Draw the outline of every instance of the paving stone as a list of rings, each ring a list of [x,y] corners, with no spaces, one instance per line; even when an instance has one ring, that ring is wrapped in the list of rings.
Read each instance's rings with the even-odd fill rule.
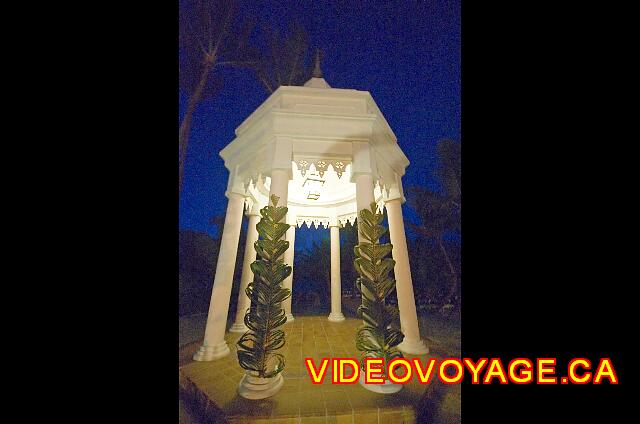
[[[283,374],[284,382],[282,389],[274,396],[265,400],[253,401],[242,398],[237,393],[238,383],[245,372],[238,365],[235,343],[241,334],[228,333],[226,339],[232,351],[228,356],[212,362],[197,362],[187,359],[186,351],[195,352],[199,343],[183,346],[180,352],[180,386],[186,394],[191,394],[198,404],[218,415],[223,414],[230,423],[351,423],[367,423],[390,422],[415,423],[416,417],[415,409],[429,385],[408,384],[396,395],[382,395],[367,390],[358,383],[337,385],[331,384],[332,368],[330,363],[323,384],[312,384],[303,360],[307,357],[313,358],[317,367],[322,358],[346,357],[359,359],[360,355],[355,346],[355,329],[362,324],[361,320],[349,318],[341,323],[329,323],[324,316],[303,317],[284,326],[287,344],[280,352],[285,356],[286,364]],[[449,403],[455,403],[450,394]]]

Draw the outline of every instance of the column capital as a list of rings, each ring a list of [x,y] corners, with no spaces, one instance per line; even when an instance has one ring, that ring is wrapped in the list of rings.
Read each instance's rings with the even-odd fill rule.
[[[293,179],[292,159],[293,157],[293,146],[292,139],[288,137],[277,137],[273,144],[273,156],[270,168],[267,173],[270,177],[273,171],[278,170],[282,170],[287,172],[289,180]]]
[[[391,186],[388,191],[388,194],[385,194],[386,190],[383,190],[383,201],[386,203],[396,200],[399,200],[401,204],[405,203],[406,199],[403,194],[402,191],[395,186]]]
[[[404,195],[402,183],[401,176],[395,174],[395,181],[392,181],[387,190],[382,190],[383,194],[383,201],[388,202],[394,200],[399,199],[401,203],[405,203],[406,199]]]
[[[354,141],[352,144],[353,153],[352,154],[353,159],[351,167],[351,181],[353,184],[359,175],[371,175],[373,178],[375,173],[374,170],[375,168],[371,148],[368,142],[358,142]]]
[[[231,169],[229,174],[227,188],[225,192],[225,196],[230,199],[232,194],[238,195],[243,197],[243,198],[247,196],[247,192],[245,184],[245,179],[239,174],[239,170],[237,166],[232,170]]]
[[[386,204],[391,203],[395,201],[397,201],[401,204],[405,203],[405,198],[402,196],[396,196],[394,197],[383,199],[383,203],[384,203],[386,207]]]
[[[244,200],[245,196],[245,195],[240,193],[236,191],[229,191],[228,189],[225,193],[225,197],[229,198],[227,199],[237,198],[235,199],[240,198]]]
[[[253,203],[247,210],[245,213],[245,216],[249,217],[254,216],[260,216],[260,210],[262,207],[257,203]]]

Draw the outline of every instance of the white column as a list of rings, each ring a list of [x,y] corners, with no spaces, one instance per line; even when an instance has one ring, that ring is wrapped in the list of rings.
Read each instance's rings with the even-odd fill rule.
[[[361,210],[370,208],[372,202],[375,202],[373,176],[367,173],[363,173],[356,176],[355,180],[356,184],[356,199],[358,215],[357,221],[358,229],[358,237],[359,243],[368,242],[362,235],[360,231],[360,223],[361,221],[359,217]],[[365,293],[369,293],[363,284],[361,287]]]
[[[329,321],[336,322],[344,321],[345,317],[341,311],[341,286],[340,263],[340,250],[339,227],[339,223],[336,221],[329,224],[330,230],[331,266],[331,312],[328,318]]]
[[[358,225],[359,223],[359,215],[361,210],[370,208],[371,203],[375,202],[374,191],[374,187],[373,176],[370,174],[361,174],[356,177],[356,199],[358,215]],[[361,236],[359,231],[359,242],[365,241]]]
[[[420,339],[418,320],[417,315],[406,239],[400,198],[396,198],[385,203],[389,227],[390,241],[393,246],[392,255],[396,263],[394,269],[397,295],[401,326],[402,331],[405,337],[403,341],[398,347],[404,353],[419,355],[430,352],[423,340]]]
[[[244,323],[244,318],[247,310],[250,306],[251,300],[246,294],[246,289],[249,283],[253,281],[254,274],[251,269],[251,263],[256,260],[256,252],[254,246],[259,237],[256,226],[260,219],[259,207],[256,203],[246,214],[248,218],[248,228],[244,253],[243,267],[237,303],[237,310],[235,320],[229,331],[234,332],[243,333],[249,330]]]
[[[370,144],[367,142],[352,142],[353,154],[353,161],[351,169],[352,176],[351,181],[356,183],[356,200],[358,217],[361,210],[370,208],[371,203],[375,202],[374,191],[374,180],[373,176],[374,170],[372,153]],[[365,241],[359,230],[359,242]],[[358,228],[360,220],[358,219]]]
[[[209,361],[226,356],[230,351],[224,338],[226,327],[228,310],[236,259],[244,205],[244,197],[238,193],[230,192],[228,196],[228,203],[217,263],[203,344],[192,358],[197,361]]]
[[[283,282],[283,287],[292,290],[293,274],[294,254],[295,236],[296,232],[295,217],[291,214],[287,216],[287,222],[291,225],[286,234],[286,239],[289,243],[289,247],[284,254],[284,262],[292,267],[292,272]],[[292,304],[292,297],[290,297],[283,302],[283,308],[285,311],[287,318],[287,322],[291,322],[295,320],[291,310]]]
[[[270,206],[271,204],[271,195],[275,195],[279,197],[278,206],[287,206],[288,198],[288,193],[289,173],[287,170],[279,169],[273,169],[271,173],[271,178],[269,199],[268,200]]]

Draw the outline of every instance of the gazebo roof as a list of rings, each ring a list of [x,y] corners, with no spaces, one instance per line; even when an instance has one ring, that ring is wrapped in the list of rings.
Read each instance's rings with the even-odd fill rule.
[[[303,86],[281,86],[236,129],[236,138],[219,152],[230,172],[229,190],[247,193],[256,203],[265,204],[268,196],[271,169],[286,169],[290,174],[288,204],[293,214],[309,217],[305,222],[323,222],[329,220],[352,221],[356,214],[355,188],[354,179],[358,172],[372,173],[377,184],[376,201],[383,201],[394,190],[396,197],[402,197],[401,179],[409,162],[398,145],[395,135],[369,92],[351,89],[333,88],[324,80],[317,55],[313,77]],[[309,190],[314,184],[320,193],[314,197]]]

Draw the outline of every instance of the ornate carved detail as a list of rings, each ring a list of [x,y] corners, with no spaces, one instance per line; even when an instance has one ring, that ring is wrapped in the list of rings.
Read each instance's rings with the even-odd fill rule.
[[[339,179],[341,177],[346,167],[346,164],[342,161],[337,160],[339,161],[332,161],[331,164],[334,170],[337,174]]]
[[[296,223],[297,227],[301,227],[306,224],[308,228],[312,228],[319,229],[321,225],[325,229],[329,228],[331,220],[329,217],[307,216],[296,216]],[[337,217],[337,220],[341,226],[345,226],[347,223],[351,223],[351,225],[355,225],[357,219],[357,215],[354,211],[354,213],[344,215]]]
[[[312,164],[313,164],[321,179],[324,175],[324,174],[328,169],[330,164],[336,173],[339,179],[342,176],[346,169],[347,161],[342,160],[320,159],[301,159],[296,161],[296,165],[302,176],[304,177]]]
[[[386,193],[387,198],[389,195],[390,190],[390,186],[386,183],[382,177],[379,177],[375,184],[374,188],[375,188],[379,189],[381,193]]]
[[[351,223],[351,225],[355,225],[357,217],[357,216],[358,215],[356,213],[345,215],[337,217],[339,223],[344,227],[347,223]]]
[[[330,220],[329,217],[316,217],[318,216],[313,217],[298,216],[296,219],[296,223],[298,227],[300,227],[305,224],[306,224],[308,228],[312,228],[313,225],[317,229],[319,229],[321,225],[324,226],[325,229],[328,228]]]
[[[309,168],[310,164],[307,160],[302,159],[297,161],[296,164],[303,177],[304,177],[306,173]]]
[[[253,199],[250,197],[245,197],[244,202],[244,210],[245,212],[250,211],[253,205]]]
[[[255,190],[260,183],[263,178],[262,174],[260,173],[253,173],[246,176],[243,181],[243,185],[245,192],[245,193],[249,193],[249,189],[253,189]]]
[[[324,172],[327,170],[328,164],[326,161],[322,160],[318,160],[315,164],[316,171],[318,172],[321,178],[324,176]]]

